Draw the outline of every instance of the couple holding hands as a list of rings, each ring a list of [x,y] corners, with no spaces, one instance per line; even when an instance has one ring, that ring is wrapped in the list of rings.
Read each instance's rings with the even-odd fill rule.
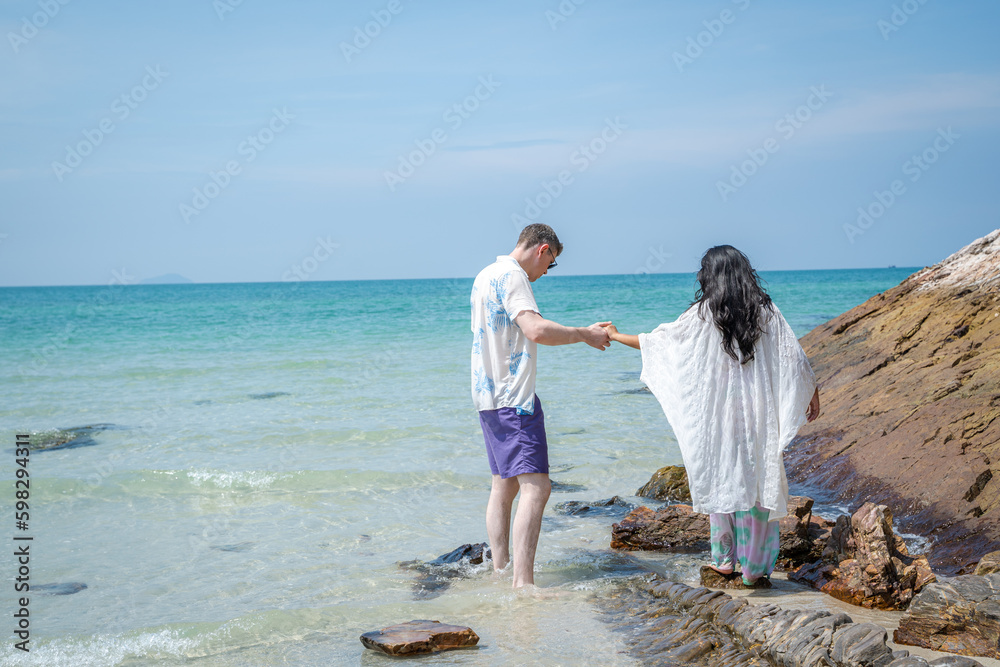
[[[642,352],[642,379],[660,403],[676,437],[688,477],[694,511],[711,515],[711,567],[725,574],[739,569],[746,585],[772,573],[778,554],[778,519],[786,515],[788,490],[781,454],[803,423],[819,416],[819,399],[813,371],[793,332],[763,288],[747,257],[731,246],[713,246],[702,258],[695,301],[680,317],[643,335],[622,334],[609,322],[578,328],[561,325],[541,317],[530,284],[555,267],[563,246],[550,226],[533,223],[522,230],[515,249],[478,273],[472,291],[472,395],[480,420],[493,478],[487,510],[487,529],[496,571],[513,561],[513,587],[533,585],[534,559],[543,511],[551,490],[542,404],[535,394],[537,345],[559,345],[583,342],[603,351],[613,340]],[[521,497],[511,526],[512,502],[519,492]]]

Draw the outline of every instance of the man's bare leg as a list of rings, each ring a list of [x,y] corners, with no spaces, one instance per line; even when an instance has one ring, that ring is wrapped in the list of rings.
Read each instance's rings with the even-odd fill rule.
[[[517,588],[534,583],[533,576],[534,560],[544,507],[551,493],[551,483],[546,473],[529,473],[517,476],[521,495],[513,525],[514,569],[513,586]]]
[[[517,477],[503,479],[498,475],[493,475],[491,492],[487,509],[487,529],[492,555],[494,571],[502,570],[510,562],[509,541],[509,535],[512,503],[519,490],[519,482]]]

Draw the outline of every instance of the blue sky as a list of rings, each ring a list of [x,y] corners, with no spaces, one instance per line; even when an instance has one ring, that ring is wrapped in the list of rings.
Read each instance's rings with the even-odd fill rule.
[[[1000,5],[988,1],[882,0],[806,3],[750,0],[610,2],[606,0],[472,3],[389,0],[345,3],[183,0],[168,2],[0,1],[0,124],[0,286],[98,284],[178,273],[198,282],[468,277],[513,246],[518,221],[551,223],[567,246],[556,270],[566,274],[629,273],[643,266],[668,273],[693,270],[703,250],[720,242],[738,246],[763,270],[928,265],[1000,226],[996,188],[1000,142],[1000,52],[995,41]]]

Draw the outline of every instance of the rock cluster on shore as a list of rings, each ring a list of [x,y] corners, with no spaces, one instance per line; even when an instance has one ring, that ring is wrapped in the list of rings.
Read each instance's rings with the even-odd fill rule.
[[[627,639],[633,656],[649,664],[682,664],[694,667],[744,667],[754,665],[852,667],[865,665],[876,667],[916,667],[923,665],[958,667],[982,667],[978,661],[958,656],[939,658],[929,662],[906,651],[894,651],[887,645],[888,633],[883,627],[869,623],[856,623],[846,614],[821,611],[785,610],[770,604],[755,605],[721,592],[663,580],[658,578],[625,589],[601,603],[614,624],[642,630]]]
[[[690,552],[708,552],[710,532],[708,516],[694,512],[689,505],[668,505],[655,510],[643,506],[632,511],[619,523],[612,525],[612,549]],[[780,520],[779,545],[779,566],[790,569],[819,558],[826,544],[832,523],[812,514],[813,500],[805,497],[793,496],[789,498],[788,516]]]
[[[802,582],[846,602],[868,608],[891,609],[904,609],[916,593],[935,578],[924,555],[910,556],[903,540],[892,531],[893,516],[887,507],[867,503],[850,517],[843,515],[838,518],[822,555],[822,560],[801,567],[789,575],[790,579]]]
[[[823,412],[819,419],[804,426],[785,456],[791,480],[826,490],[845,504],[855,507],[869,501],[894,507],[902,529],[933,538],[928,556],[935,570],[948,575],[965,571],[984,554],[1000,548],[1000,320],[1000,233],[998,229],[930,268],[919,271],[899,284],[808,333],[801,341],[819,380]]]

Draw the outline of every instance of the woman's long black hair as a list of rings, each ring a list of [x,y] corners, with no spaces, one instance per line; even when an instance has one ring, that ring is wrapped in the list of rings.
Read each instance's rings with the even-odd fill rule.
[[[771,309],[772,300],[763,288],[760,278],[747,257],[739,250],[729,245],[719,245],[705,251],[697,277],[700,285],[691,305],[698,304],[700,312],[707,305],[716,326],[722,335],[724,351],[738,362],[745,364],[754,358],[754,346],[762,332],[760,312],[765,308]]]

